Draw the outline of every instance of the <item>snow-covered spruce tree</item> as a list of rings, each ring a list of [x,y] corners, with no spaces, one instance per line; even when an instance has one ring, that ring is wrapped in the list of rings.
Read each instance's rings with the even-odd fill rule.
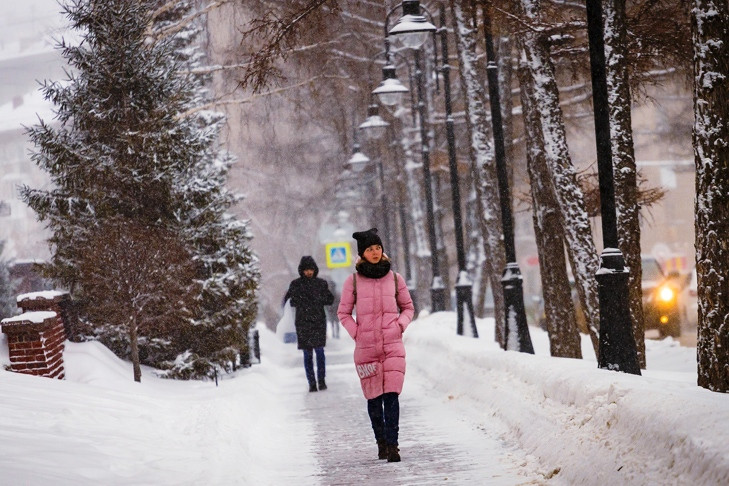
[[[729,252],[726,245],[729,239],[729,6],[725,0],[695,0],[690,2],[694,59],[694,126],[693,133],[696,170],[696,187],[695,218],[699,324],[697,350],[698,358],[698,385],[714,391],[729,392],[729,268]]]
[[[182,336],[183,352],[174,361],[166,364],[169,376],[188,378],[207,374],[211,367],[219,367],[229,372],[234,366],[238,354],[245,358],[248,351],[248,331],[257,314],[256,302],[259,277],[258,262],[249,247],[251,237],[246,224],[233,218],[227,211],[236,201],[236,197],[226,189],[225,183],[230,165],[230,158],[217,156],[217,152],[211,143],[210,150],[190,171],[189,177],[183,177],[180,183],[185,199],[180,201],[182,208],[181,217],[186,223],[183,232],[194,249],[198,270],[197,279],[203,284],[198,299],[197,311],[192,323]]]
[[[182,337],[185,349],[173,362],[166,363],[169,376],[192,377],[207,374],[212,366],[231,371],[239,353],[244,360],[248,353],[248,331],[257,314],[257,292],[260,279],[258,261],[250,248],[251,235],[247,223],[237,220],[228,212],[242,198],[225,187],[233,159],[219,147],[218,137],[225,119],[223,115],[203,109],[211,105],[210,94],[206,87],[210,80],[210,71],[204,64],[205,59],[198,42],[202,33],[200,10],[195,10],[196,1],[178,0],[172,8],[167,8],[170,4],[164,0],[157,0],[162,13],[154,18],[154,31],[157,38],[169,37],[177,57],[190,75],[187,79],[192,96],[187,111],[181,115],[193,119],[205,148],[196,162],[189,170],[181,174],[178,193],[184,197],[179,201],[185,237],[193,247],[198,270],[197,277],[202,285],[192,325]]]
[[[190,326],[184,328],[176,341],[178,353],[172,360],[161,356],[156,361],[168,377],[189,378],[209,375],[213,368],[231,371],[239,354],[244,361],[248,353],[248,331],[257,314],[257,291],[260,278],[257,259],[249,247],[251,237],[246,223],[235,219],[228,211],[241,197],[230,192],[226,186],[232,158],[219,147],[218,136],[225,119],[222,114],[210,112],[207,108],[214,105],[207,88],[213,68],[206,67],[203,49],[199,48],[205,13],[222,3],[212,3],[197,9],[199,2],[191,0],[154,0],[150,3],[157,7],[151,20],[149,31],[155,40],[168,42],[172,47],[177,61],[185,73],[191,98],[187,102],[186,110],[178,116],[189,120],[197,127],[203,149],[198,159],[189,169],[181,173],[177,183],[180,209],[178,217],[182,224],[184,238],[192,248],[198,271],[197,280],[202,284]]]
[[[99,298],[92,280],[86,280],[80,269],[93,254],[86,245],[93,241],[100,248],[95,233],[111,221],[121,221],[176,237],[194,263],[196,278],[182,281],[197,292],[184,292],[161,284],[154,291],[177,303],[182,294],[191,296],[191,301],[178,304],[191,312],[188,318],[147,329],[148,334],[139,336],[139,354],[143,363],[158,366],[167,362],[168,375],[192,377],[207,374],[215,364],[227,368],[232,360],[230,349],[242,349],[255,307],[251,297],[258,283],[244,225],[229,222],[223,214],[233,200],[210,174],[227,172],[225,156],[218,156],[215,126],[210,127],[210,118],[190,113],[191,107],[200,102],[200,84],[181,72],[182,59],[179,38],[155,37],[153,14],[156,2],[77,0],[66,7],[67,17],[82,39],[78,44],[61,43],[63,54],[72,69],[67,83],[46,83],[45,94],[57,107],[58,129],[43,122],[28,132],[38,148],[34,160],[49,173],[55,186],[49,191],[25,188],[22,196],[51,230],[52,256],[45,273],[70,291],[80,302],[80,317],[90,323],[94,334],[121,356],[130,356],[129,339],[115,323],[92,321],[89,308],[96,304],[90,297]],[[211,305],[217,315],[230,311],[235,317],[235,340],[228,331],[219,334],[214,346],[202,346],[220,320],[208,320]],[[207,292],[222,278],[224,282],[245,281],[246,292],[225,292],[225,298],[209,298]],[[226,269],[211,269],[208,260],[237,263]],[[227,260],[221,258],[220,248],[242,254]],[[185,267],[183,261],[167,270],[173,274]],[[107,298],[125,298],[120,291]],[[238,263],[252,261],[249,267]],[[242,297],[246,302],[230,301]]]
[[[78,1],[67,5],[65,13],[82,40],[75,44],[61,42],[62,53],[71,68],[67,82],[45,83],[44,93],[57,107],[58,128],[42,123],[28,131],[38,150],[32,157],[39,166],[50,174],[53,186],[50,190],[23,188],[23,198],[51,230],[51,260],[44,268],[46,275],[62,287],[68,288],[79,303],[79,317],[88,327],[90,336],[101,340],[120,356],[130,356],[132,335],[114,317],[95,321],[89,309],[99,304],[97,286],[101,282],[80,271],[90,258],[99,257],[88,249],[90,242],[98,242],[97,232],[112,220],[131,222],[138,226],[158,228],[180,234],[180,224],[176,217],[175,177],[193,163],[201,148],[195,142],[195,130],[189,123],[175,120],[175,115],[186,103],[184,80],[177,76],[168,45],[150,45],[146,32],[148,17],[144,3],[114,1],[108,2]],[[106,296],[108,302],[127,298],[123,292],[115,291]],[[152,292],[165,294],[166,288],[155,288]],[[119,301],[120,310],[127,307]]]

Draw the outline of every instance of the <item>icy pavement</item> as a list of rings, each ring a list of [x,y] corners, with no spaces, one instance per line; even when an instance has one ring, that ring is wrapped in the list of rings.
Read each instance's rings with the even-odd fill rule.
[[[419,380],[415,365],[406,375],[406,383],[400,399],[401,412],[400,425],[400,448],[402,463],[390,463],[377,459],[377,448],[366,410],[366,401],[362,394],[352,360],[353,344],[345,334],[339,340],[330,339],[326,349],[328,390],[309,394],[301,360],[293,365],[301,367],[296,393],[306,394],[302,416],[309,421],[314,434],[311,451],[320,470],[316,478],[301,479],[308,484],[343,485],[428,485],[445,483],[491,485],[543,484],[545,478],[523,471],[523,461],[513,456],[499,440],[497,434],[481,426],[474,428],[449,410],[447,397],[438,396],[424,383]]]

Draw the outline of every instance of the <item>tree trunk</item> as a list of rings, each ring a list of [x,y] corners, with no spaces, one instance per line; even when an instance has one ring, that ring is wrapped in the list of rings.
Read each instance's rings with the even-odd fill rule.
[[[599,313],[596,274],[599,267],[599,263],[582,192],[577,182],[575,169],[571,161],[567,144],[562,113],[559,103],[559,94],[554,75],[554,67],[550,59],[548,39],[545,34],[540,31],[524,29],[516,39],[529,72],[534,90],[535,108],[539,115],[545,149],[546,161],[561,213],[569,257],[580,301],[585,313],[587,328],[596,354],[598,353]],[[522,16],[537,24],[540,16],[538,3],[527,0],[521,0]]]
[[[533,92],[526,66],[521,66],[517,72],[520,80],[522,109],[526,140],[527,169],[530,177],[533,206],[533,216],[539,261],[546,322],[550,343],[550,354],[556,357],[582,358],[580,333],[577,325],[574,306],[567,272],[561,219],[558,205],[547,169],[539,119],[533,101]]]
[[[505,313],[501,275],[505,268],[506,257],[502,238],[503,234],[499,198],[497,176],[493,152],[488,140],[488,122],[485,91],[478,78],[476,66],[476,31],[470,27],[458,2],[451,0],[450,5],[455,24],[454,28],[459,62],[459,72],[465,98],[465,107],[468,134],[469,134],[471,159],[474,165],[473,174],[476,189],[479,196],[481,229],[484,236],[484,250],[486,254],[487,270],[494,298],[495,314],[495,339],[503,347],[505,343],[505,323],[503,317]]]
[[[699,324],[697,349],[698,359],[698,385],[713,391],[729,392],[729,125],[729,7],[726,0],[694,0],[690,3],[694,57],[694,128],[693,132],[696,169],[696,183],[695,218]]]
[[[631,97],[625,52],[626,27],[625,22],[625,0],[607,0],[604,5],[606,69],[609,99],[611,138],[619,244],[629,270],[629,305],[634,339],[641,369],[646,367],[644,321],[642,303],[642,275],[638,194],[637,175],[633,143],[631,113]]]
[[[467,188],[469,187],[468,197],[465,206],[465,231],[467,251],[466,260],[466,269],[473,282],[472,295],[475,316],[481,318],[485,317],[483,311],[485,296],[484,281],[483,277],[485,268],[485,257],[483,249],[483,237],[480,230],[478,205],[477,201],[478,197],[473,184],[472,175],[469,175]]]
[[[502,118],[502,126],[504,142],[505,160],[508,178],[508,187],[513,189],[511,192],[513,195],[515,162],[513,156],[513,133],[512,110],[513,106],[511,89],[512,83],[512,43],[510,38],[506,37],[498,37],[494,31],[494,40],[499,39],[499,42],[495,42],[496,46],[496,53],[498,68],[501,112]],[[499,307],[496,307],[499,313],[494,316],[504,315],[504,311]],[[519,256],[518,248],[515,248],[517,257]],[[484,85],[485,92],[488,92],[487,85]],[[497,29],[494,25],[492,20],[492,29]],[[500,288],[500,294],[503,295],[503,293]]]
[[[136,320],[130,317],[129,327],[130,347],[130,355],[133,366],[133,374],[135,382],[141,382],[141,371],[139,354],[137,325]]]
[[[449,196],[444,196],[441,181],[441,171],[435,169],[432,173],[433,191],[434,213],[440,275],[445,289],[447,289],[445,301],[445,310],[451,310],[451,294],[450,289],[454,288],[450,275],[451,266],[449,260],[448,250],[446,242],[446,233],[444,230],[444,221],[447,216],[453,222],[452,212],[445,207],[441,205],[440,201],[447,201]],[[435,132],[432,130],[430,138],[433,143],[432,147],[437,147],[438,143],[435,137]],[[430,127],[434,126],[431,119]]]

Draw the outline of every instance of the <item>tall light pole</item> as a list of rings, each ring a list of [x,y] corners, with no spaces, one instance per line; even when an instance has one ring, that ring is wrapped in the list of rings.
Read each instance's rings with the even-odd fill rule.
[[[362,198],[360,186],[361,184],[360,174],[371,162],[370,158],[361,152],[357,134],[357,126],[353,122],[353,149],[352,154],[349,159],[345,162],[344,167],[346,172],[351,174],[356,178],[351,181],[353,182],[352,187],[357,187],[358,199]],[[368,215],[372,212],[368,211]]]
[[[506,263],[501,280],[503,288],[505,305],[504,348],[535,354],[529,332],[526,317],[523,294],[522,276],[516,258],[516,254],[508,175],[506,164],[506,156],[498,78],[498,67],[494,49],[489,6],[484,6],[483,15],[487,61],[487,73],[494,145],[494,149],[497,174]],[[516,342],[512,342],[511,336],[517,337]]]
[[[377,167],[380,183],[380,195],[382,211],[382,216],[385,230],[384,239],[385,248],[390,252],[390,256],[394,258],[394,247],[390,245],[391,240],[390,234],[389,207],[388,207],[383,164],[381,151],[378,148],[377,155]],[[366,133],[371,139],[376,140],[381,138],[387,131],[390,124],[380,117],[378,105],[373,100],[368,107],[367,119],[359,125],[359,129]]]
[[[457,334],[464,334],[464,319],[466,312],[469,317],[472,335],[478,337],[472,300],[472,284],[467,272],[463,231],[459,182],[452,111],[450,79],[450,67],[448,63],[447,30],[445,19],[445,6],[439,1],[440,27],[437,31],[440,35],[442,57],[440,71],[443,77],[446,117],[446,132],[449,160],[449,168],[458,266],[458,276],[456,286],[457,316]],[[422,37],[436,31],[435,26],[427,22],[418,22],[414,20],[421,15],[421,9],[427,12],[417,0],[403,0],[402,5],[403,15],[396,25],[389,31],[389,35],[415,36]],[[411,41],[405,40],[406,45]]]
[[[411,93],[411,104],[412,124],[416,125],[416,109],[412,87],[413,82],[410,67],[405,58],[405,65],[408,69],[408,74],[410,89],[404,86],[397,77],[395,64],[391,63],[389,41],[385,37],[385,64],[382,69],[382,81],[372,92],[384,106],[393,107],[400,104],[402,98],[405,93]],[[410,256],[410,245],[408,229],[408,224],[402,190],[397,191],[399,203],[399,214],[406,282],[411,290],[411,297],[415,299],[415,294],[412,290],[413,286]],[[390,153],[399,154],[393,131],[388,129]],[[415,300],[412,301],[417,308]]]
[[[615,202],[607,80],[605,64],[604,39],[601,0],[587,0],[588,37],[589,42],[599,182],[601,205],[601,218],[604,249],[600,257],[600,268],[597,274],[600,320],[600,331],[598,347],[598,367],[607,369],[641,375],[635,341],[632,331],[629,309],[629,291],[628,284],[629,272],[619,247]]]
[[[447,290],[444,285],[440,273],[434,211],[431,170],[430,163],[430,146],[425,108],[424,93],[424,79],[421,58],[420,46],[428,38],[428,31],[424,35],[408,37],[405,44],[408,48],[414,49],[414,62],[418,112],[421,142],[421,150],[424,184],[426,200],[426,216],[430,250],[431,254],[431,266],[433,277],[431,287],[431,310],[434,312],[446,310]],[[424,26],[435,29],[419,12],[419,5],[414,9],[403,2],[403,16],[396,27],[403,25],[403,18],[407,24]],[[385,21],[385,41],[388,48],[387,37],[393,34],[392,30],[388,30],[388,19],[394,8],[387,15]]]

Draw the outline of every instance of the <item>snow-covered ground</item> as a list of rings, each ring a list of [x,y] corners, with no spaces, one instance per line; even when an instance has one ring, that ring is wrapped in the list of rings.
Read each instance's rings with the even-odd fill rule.
[[[141,384],[132,382],[131,364],[119,360],[99,343],[67,344],[65,382],[0,371],[0,485],[115,485],[250,484],[254,485],[327,484],[321,479],[322,457],[316,454],[317,430],[309,417],[320,413],[307,391],[299,351],[261,326],[262,363],[240,371],[218,382],[182,382],[157,379],[146,369]],[[435,412],[451,414],[474,433],[464,434],[460,447],[479,449],[480,441],[501,444],[504,454],[528,484],[729,484],[729,396],[697,388],[695,349],[681,347],[671,339],[647,342],[648,370],[640,377],[597,369],[588,338],[583,339],[584,360],[549,358],[546,333],[531,327],[536,356],[500,350],[488,337],[493,336],[493,320],[478,321],[481,339],[455,336],[455,314],[439,313],[416,320],[404,336],[409,362],[402,403],[420,403]],[[417,442],[430,440],[410,430],[403,439],[403,463],[391,467],[417,467]],[[345,363],[328,368],[331,381],[357,381],[354,370]],[[329,340],[328,354],[346,356],[353,346],[345,332],[340,340]],[[345,404],[342,388],[332,385],[322,398]],[[7,345],[3,334],[0,340],[0,363],[8,364]],[[354,397],[358,413],[364,414],[364,398]],[[337,436],[327,438],[338,449]],[[504,478],[497,484],[514,484]]]

